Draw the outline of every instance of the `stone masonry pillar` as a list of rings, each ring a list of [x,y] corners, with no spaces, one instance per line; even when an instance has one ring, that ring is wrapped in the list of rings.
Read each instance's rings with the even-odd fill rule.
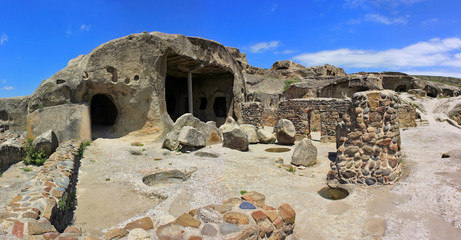
[[[385,90],[383,91],[368,91],[355,93],[352,98],[352,106],[348,113],[343,117],[343,121],[337,128],[337,157],[335,161],[331,163],[331,169],[327,179],[338,179],[340,183],[348,183],[374,185],[377,184],[392,184],[396,182],[401,174],[400,154],[400,139],[398,109],[401,103],[399,97],[394,91]]]

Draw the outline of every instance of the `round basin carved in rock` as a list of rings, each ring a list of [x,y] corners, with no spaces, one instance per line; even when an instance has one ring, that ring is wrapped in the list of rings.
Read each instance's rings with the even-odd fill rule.
[[[158,184],[173,183],[178,183],[183,182],[190,178],[193,172],[194,172],[198,169],[196,168],[193,168],[185,170],[171,169],[162,169],[158,170],[153,173],[143,177],[142,181],[146,184],[146,185],[151,186]]]

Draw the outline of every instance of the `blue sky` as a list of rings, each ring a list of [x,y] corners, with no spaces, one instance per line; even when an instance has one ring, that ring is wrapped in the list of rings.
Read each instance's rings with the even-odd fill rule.
[[[250,65],[269,69],[274,61],[288,59],[307,66],[315,66],[327,63],[344,68],[347,73],[362,71],[400,71],[410,73],[461,77],[461,0],[347,0],[277,1],[273,0],[257,1],[173,1],[146,1],[142,0],[120,1],[115,0],[109,1],[96,0],[86,1],[1,1],[0,10],[0,97],[31,95],[40,82],[66,66],[68,61],[82,54],[87,54],[96,47],[110,40],[134,33],[158,31],[212,39],[228,46],[236,47],[246,53]]]

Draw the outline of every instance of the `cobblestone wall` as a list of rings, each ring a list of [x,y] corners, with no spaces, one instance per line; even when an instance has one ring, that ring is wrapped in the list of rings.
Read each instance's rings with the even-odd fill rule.
[[[242,120],[244,124],[250,124],[254,125],[258,127],[265,126],[269,126],[274,127],[278,119],[277,114],[277,110],[273,108],[268,108],[264,107],[262,103],[258,102],[247,102],[242,104]]]
[[[320,130],[321,134],[321,142],[334,142],[336,138],[336,127],[337,123],[342,121],[343,116],[347,114],[351,104],[349,100],[341,99],[319,98],[313,99],[293,99],[280,102],[277,112],[278,119],[288,119],[292,121],[295,126],[298,137],[305,137],[309,135],[310,131],[316,130]]]
[[[75,185],[80,159],[79,150],[81,145],[81,141],[68,141],[60,146],[50,157],[45,163],[43,167],[37,175],[27,183],[26,187],[15,197],[11,201],[1,214],[0,221],[0,233],[5,234],[13,235],[20,239],[24,238],[31,239],[53,239],[61,234],[72,219],[72,203],[75,190]],[[63,233],[62,237],[66,236]]]
[[[376,184],[391,184],[398,180],[401,173],[400,154],[399,109],[401,105],[398,95],[393,91],[385,90],[387,91],[368,91],[355,93],[352,98],[352,107],[350,115],[343,116],[343,123],[337,127],[337,156],[336,161],[331,164],[331,170],[327,179],[337,179],[342,183],[349,183],[373,185]]]

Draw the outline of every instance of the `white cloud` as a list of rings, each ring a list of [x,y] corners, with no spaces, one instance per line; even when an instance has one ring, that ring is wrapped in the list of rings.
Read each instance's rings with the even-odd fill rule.
[[[427,26],[438,23],[440,21],[436,18],[431,18],[433,19],[429,19],[422,22],[423,25]]]
[[[16,89],[12,86],[5,86],[1,88],[0,89],[0,90],[11,91],[9,90],[13,90]]]
[[[461,78],[461,72],[454,72],[446,71],[448,72],[440,71],[404,71],[404,73],[406,73],[410,75],[420,75],[433,76],[437,76],[454,77]]]
[[[72,30],[71,25],[69,25],[66,31],[66,35],[68,38],[71,34],[72,36]]]
[[[80,27],[81,30],[84,31],[90,31],[91,27],[91,25],[82,24]]]
[[[269,42],[261,42],[254,45],[250,46],[250,51],[254,53],[261,53],[265,51],[277,48],[279,45],[280,47],[280,42],[278,41],[271,41]]]
[[[364,20],[366,21],[379,23],[387,25],[396,24],[406,24],[407,22],[407,21],[406,17],[403,17],[391,18],[378,14],[366,14]]]
[[[298,51],[296,50],[285,50],[281,53],[286,54],[290,54],[295,53]]]
[[[345,48],[341,49],[311,53],[303,53],[293,58],[307,66],[327,64],[331,64],[347,68],[386,68],[397,69],[417,67],[461,67],[461,60],[460,56],[461,46],[461,38],[452,38],[440,39],[436,38],[428,41],[416,43],[400,49],[391,49],[379,51],[370,50],[350,49]]]
[[[359,24],[363,21],[360,19],[349,19],[347,22],[347,24],[352,24],[350,25]]]
[[[0,45],[2,45],[8,41],[8,37],[4,32],[0,37]]]
[[[345,0],[344,2],[344,6],[352,8],[359,7],[363,8],[376,7],[382,7],[380,6],[395,8],[400,6],[401,5],[410,6],[416,4],[416,3],[424,1],[425,0]]]

